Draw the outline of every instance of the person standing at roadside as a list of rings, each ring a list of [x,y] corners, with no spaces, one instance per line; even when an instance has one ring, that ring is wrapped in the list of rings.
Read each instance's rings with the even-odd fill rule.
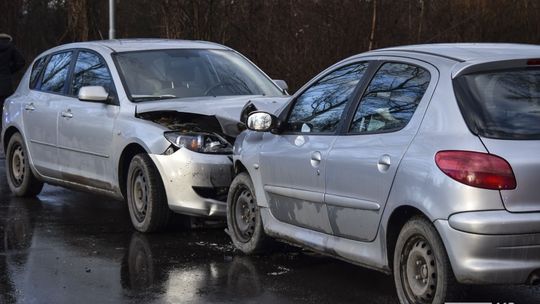
[[[9,35],[4,33],[0,33],[0,113],[3,108],[4,100],[13,93],[13,82],[12,75],[24,67],[25,61],[21,53],[16,48],[12,42],[13,38]],[[2,124],[3,116],[0,120],[0,129]]]

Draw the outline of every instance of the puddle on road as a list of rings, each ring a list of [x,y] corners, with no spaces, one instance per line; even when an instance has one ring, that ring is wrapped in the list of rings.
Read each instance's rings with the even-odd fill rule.
[[[173,229],[165,233],[155,234],[141,234],[133,231],[125,204],[97,196],[46,186],[43,196],[36,199],[15,198],[3,190],[0,194],[0,303],[225,303],[359,303],[397,303],[392,278],[383,274],[283,245],[273,253],[257,256],[246,256],[234,248],[222,227],[200,227],[194,230]],[[472,296],[484,300],[492,295],[522,304],[538,303],[540,288],[513,287],[478,287]],[[0,176],[0,188],[4,189],[5,180]]]

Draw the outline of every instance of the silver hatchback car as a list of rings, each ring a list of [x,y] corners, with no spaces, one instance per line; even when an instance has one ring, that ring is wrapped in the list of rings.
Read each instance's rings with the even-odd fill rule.
[[[248,254],[263,250],[271,237],[289,242],[360,265],[393,274],[400,303],[443,303],[456,283],[479,284],[540,284],[540,46],[501,44],[433,44],[382,49],[351,57],[330,67],[301,88],[277,116],[260,111],[248,115],[248,130],[237,138],[234,148],[235,177],[228,196],[228,231],[236,247]]]
[[[34,196],[42,190],[43,182],[96,192],[127,200],[134,228],[144,232],[157,231],[166,225],[171,211],[196,216],[225,216],[227,191],[232,177],[232,145],[236,136],[243,130],[239,120],[243,111],[252,111],[259,108],[276,109],[286,100],[284,91],[249,60],[230,48],[213,43],[197,41],[135,39],[77,43],[64,45],[47,51],[39,56],[25,74],[17,90],[6,102],[3,111],[3,138],[9,187],[16,196]]]

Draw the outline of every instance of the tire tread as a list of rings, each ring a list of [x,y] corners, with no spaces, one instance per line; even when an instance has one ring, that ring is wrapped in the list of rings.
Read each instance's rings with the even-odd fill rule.
[[[8,142],[5,159],[7,180],[9,187],[11,191],[15,196],[22,197],[34,197],[38,195],[42,190],[45,184],[37,178],[34,174],[30,166],[30,162],[28,150],[22,136],[19,132],[15,132],[10,138]],[[12,146],[17,143],[20,144],[24,152],[25,158],[25,175],[22,184],[18,187],[13,184],[11,180],[10,174],[11,166],[11,154]]]
[[[394,261],[393,266],[394,278],[398,296],[401,304],[415,304],[407,301],[400,278],[400,271],[399,264],[401,251],[407,240],[406,236],[415,230],[420,231],[429,243],[434,252],[439,253],[438,258],[442,266],[442,269],[438,269],[439,272],[444,270],[444,284],[442,287],[442,293],[437,293],[432,303],[435,304],[440,304],[459,296],[459,290],[461,286],[457,281],[453,272],[452,267],[447,254],[446,249],[436,229],[430,221],[423,216],[414,216],[408,220],[402,228],[397,240],[393,259]]]
[[[228,232],[235,247],[244,253],[244,254],[251,255],[266,253],[271,252],[276,248],[276,241],[275,241],[265,233],[260,213],[258,215],[257,227],[255,228],[255,232],[250,240],[246,243],[242,242],[236,237],[233,225],[234,220],[233,220],[231,207],[235,192],[239,185],[243,184],[248,187],[255,201],[257,200],[253,184],[250,177],[246,172],[242,172],[235,177],[231,184],[229,191],[227,202],[227,218]]]
[[[150,157],[145,152],[134,156],[130,164],[130,169],[129,167],[127,182],[130,183],[131,180],[129,175],[132,171],[131,167],[138,163],[142,166],[143,171],[145,171],[147,175],[149,187],[152,188],[150,192],[151,196],[149,202],[152,203],[152,211],[145,216],[150,216],[149,222],[146,226],[138,227],[135,222],[133,215],[130,214],[135,228],[140,231],[146,233],[162,231],[167,227],[171,216],[171,211],[168,206],[167,199],[162,179],[158,171]],[[127,199],[131,196],[128,192]],[[129,189],[129,185],[125,189]]]

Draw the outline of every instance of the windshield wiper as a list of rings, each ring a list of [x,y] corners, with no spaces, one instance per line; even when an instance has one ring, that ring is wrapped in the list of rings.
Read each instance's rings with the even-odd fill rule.
[[[166,94],[162,95],[132,95],[133,102],[134,101],[142,101],[159,100],[166,99],[177,98],[177,96],[170,94]]]

